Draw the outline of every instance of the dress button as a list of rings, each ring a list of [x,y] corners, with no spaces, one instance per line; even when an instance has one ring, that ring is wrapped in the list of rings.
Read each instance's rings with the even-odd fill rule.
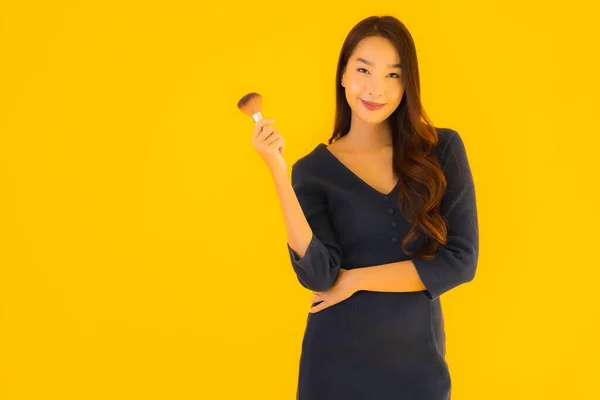
[[[383,198],[385,202],[390,202],[390,197],[388,196],[384,196],[384,198]]]
[[[392,238],[391,236],[391,240],[394,244],[395,243],[398,241],[398,238],[394,236]]]
[[[393,214],[394,213],[394,209],[390,207],[388,210],[389,215],[390,214]]]
[[[391,226],[395,228],[396,226],[397,228],[397,222],[396,221],[392,221],[391,224]]]

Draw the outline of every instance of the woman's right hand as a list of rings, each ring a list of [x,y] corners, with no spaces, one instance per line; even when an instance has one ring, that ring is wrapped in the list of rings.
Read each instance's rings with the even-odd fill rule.
[[[282,154],[284,147],[284,142],[283,138],[275,128],[267,125],[275,122],[275,120],[261,119],[255,123],[252,140],[252,144],[267,166],[272,172],[287,171],[287,166],[282,156]]]

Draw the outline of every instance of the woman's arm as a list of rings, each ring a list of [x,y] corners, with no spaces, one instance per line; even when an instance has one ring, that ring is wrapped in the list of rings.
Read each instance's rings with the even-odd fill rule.
[[[315,291],[324,291],[333,286],[339,275],[342,252],[337,242],[329,220],[327,205],[322,195],[313,185],[308,183],[300,168],[295,163],[292,167],[291,183],[287,176],[287,171],[279,169],[271,169],[272,176],[274,181],[286,228],[287,244],[290,260],[299,282],[306,288]]]
[[[425,290],[425,293],[430,300],[434,300],[442,294],[453,288],[474,278],[479,254],[479,235],[475,188],[464,144],[457,131],[451,131],[451,135],[441,160],[441,164],[447,179],[448,185],[441,204],[440,212],[448,222],[447,244],[436,251],[432,260],[425,260],[420,258],[399,262],[350,270],[349,278],[357,290],[396,292],[408,292]]]
[[[349,270],[350,278],[353,282],[356,291],[360,290],[384,292],[413,292],[427,290],[416,270],[414,263],[410,260],[404,261]]]
[[[284,219],[288,244],[300,258],[304,257],[312,237],[313,233],[305,217],[299,202],[287,175],[287,172],[282,170],[276,170],[271,172],[272,177],[275,184],[277,194]]]
[[[327,203],[323,193],[313,183],[309,183],[311,174],[305,171],[305,164],[299,160],[292,165],[291,178],[291,185],[288,176],[288,167],[281,153],[283,146],[282,138],[278,131],[272,126],[267,126],[275,121],[262,118],[255,122],[252,143],[265,163],[274,181],[278,198],[283,215],[286,229],[287,244],[290,260],[298,280],[305,288],[313,290],[326,290],[333,286],[340,273],[341,248],[336,242],[336,238],[329,221]]]

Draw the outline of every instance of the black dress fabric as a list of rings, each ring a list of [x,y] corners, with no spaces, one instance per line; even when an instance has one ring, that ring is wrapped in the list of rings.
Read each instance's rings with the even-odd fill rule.
[[[474,278],[479,253],[479,233],[474,184],[464,144],[457,131],[446,128],[437,128],[439,139],[436,151],[448,183],[439,211],[448,223],[448,243],[436,252],[433,260],[412,259],[427,290],[416,292],[384,292],[360,291],[344,301],[314,314],[308,314],[300,361],[297,396],[299,400],[443,400],[450,399],[451,379],[445,356],[445,330],[440,295]],[[401,241],[411,228],[403,217],[398,204],[399,182],[390,193],[382,193],[370,186],[341,162],[321,143],[292,165],[292,185],[313,233],[306,254],[301,258],[288,246],[291,263],[299,281],[306,289],[323,292],[334,284],[340,268],[349,269],[378,265],[411,259],[401,250]],[[407,249],[415,252],[426,243],[420,235]]]

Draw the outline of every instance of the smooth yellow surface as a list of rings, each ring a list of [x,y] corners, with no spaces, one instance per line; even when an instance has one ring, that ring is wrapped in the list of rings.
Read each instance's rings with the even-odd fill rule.
[[[598,387],[598,225],[598,102],[597,19],[591,2],[366,1],[284,3],[280,2],[1,1],[0,11],[0,400],[294,399],[298,359],[310,294],[299,286],[289,265],[283,221],[270,177],[250,145],[252,121],[237,110],[236,101],[250,90],[264,94],[264,116],[273,119],[286,141],[285,158],[290,164],[329,137],[333,119],[335,65],[344,36],[354,24],[367,15],[392,13],[406,23],[417,41],[424,107],[436,125],[458,130],[465,141],[477,187],[481,236],[481,256],[476,280],[443,296],[454,399],[592,399]]]

